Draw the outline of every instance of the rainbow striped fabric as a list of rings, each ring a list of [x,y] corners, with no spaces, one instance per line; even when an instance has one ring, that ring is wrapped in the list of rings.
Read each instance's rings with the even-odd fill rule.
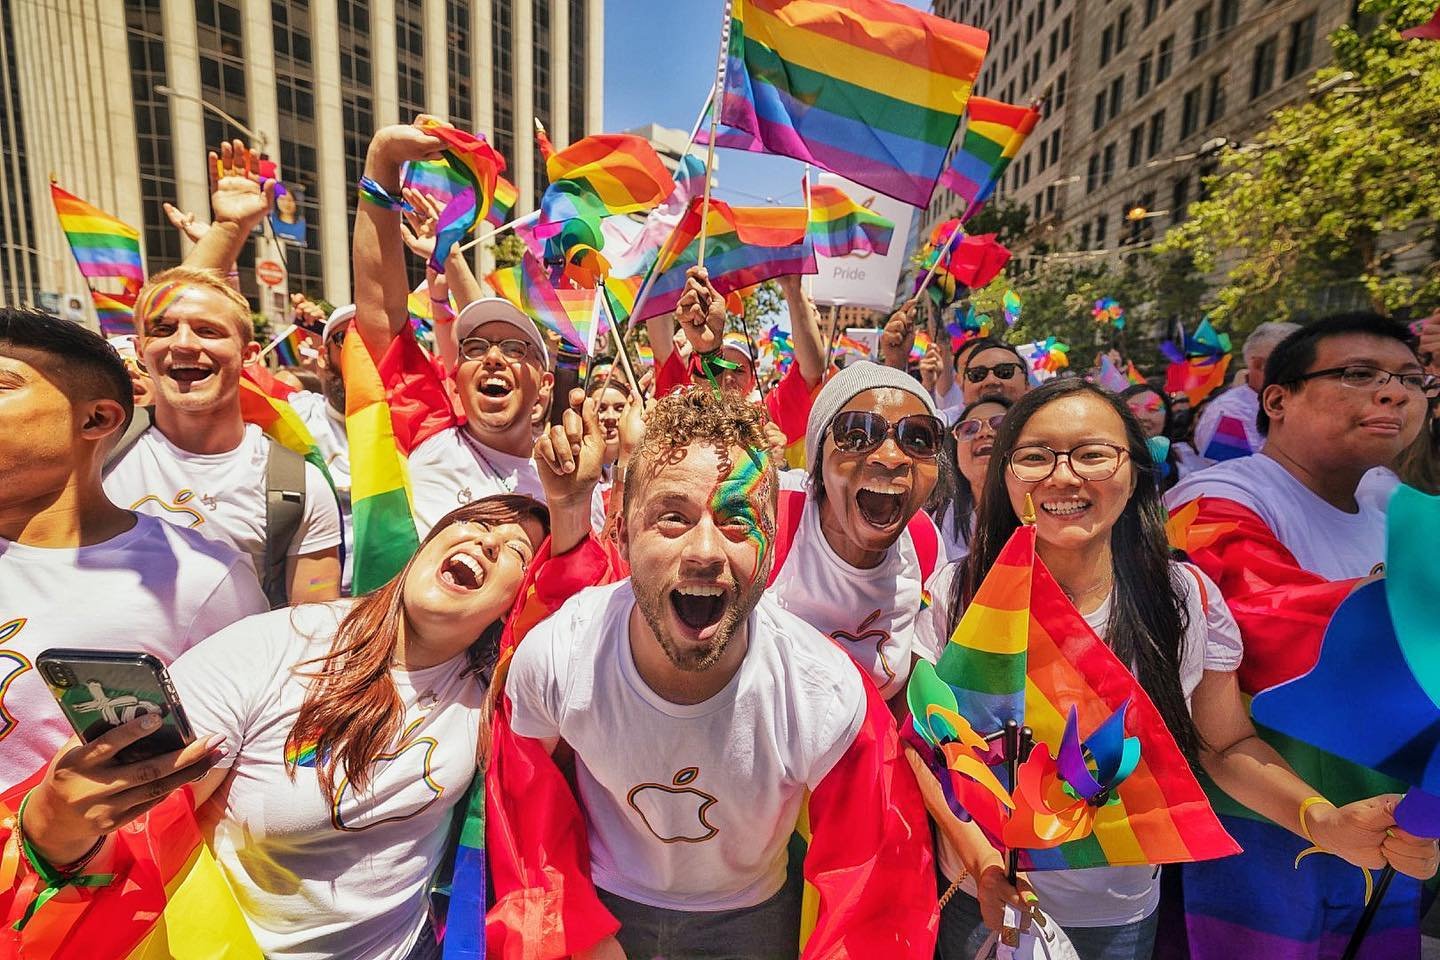
[[[967,105],[967,120],[965,134],[949,165],[940,177],[940,183],[966,200],[966,207],[961,216],[962,221],[974,215],[990,196],[1008,166],[1040,119],[1039,111],[977,96],[971,98]]]
[[[494,195],[490,208],[485,217],[486,222],[497,227],[508,222],[518,199],[518,187],[502,176],[498,176]]]
[[[884,255],[888,253],[894,230],[894,222],[856,203],[841,189],[831,185],[817,184],[810,186],[809,217],[809,234],[817,254],[830,257],[842,257],[854,252],[869,252]]]
[[[487,281],[498,295],[509,301],[539,324],[578,348],[584,348],[586,339],[571,321],[570,309],[582,311],[582,299],[585,309],[593,309],[595,294],[593,290],[576,291],[558,290],[551,284],[544,264],[527,252],[516,266],[496,270],[487,277]]]
[[[402,187],[407,187],[428,195],[437,201],[442,208],[471,183],[462,173],[458,172],[445,160],[437,161],[411,161],[406,163],[402,171]]]
[[[239,390],[242,419],[260,426],[266,435],[276,442],[302,456],[308,462],[316,466],[333,488],[333,480],[330,476],[324,457],[309,430],[289,403],[270,394],[257,379],[252,365],[242,368]]]
[[[953,696],[952,713],[969,725],[968,735],[991,736],[1012,719],[1033,729],[1035,746],[1016,783],[1004,785],[1013,792],[1014,814],[992,788],[974,777],[956,774],[951,777],[954,796],[998,846],[1005,837],[1015,842],[1023,869],[1057,869],[1184,862],[1231,855],[1240,849],[1221,827],[1202,790],[1144,690],[1071,604],[1035,553],[1035,528],[1018,527],[971,601],[934,670]],[[1101,790],[1090,804],[1084,782],[1091,773],[1104,781],[1099,744],[1111,740],[1125,757],[1113,785]],[[1065,742],[1072,756],[1080,739],[1097,754],[1099,772],[1067,763]],[[958,719],[949,745],[966,742]],[[924,705],[915,714],[938,729]],[[997,762],[978,753],[966,761]]]
[[[1231,416],[1223,416],[1219,421],[1210,441],[1202,452],[1205,457],[1218,462],[1248,456],[1253,453],[1245,426],[1239,419]]]
[[[127,282],[127,291],[133,294],[143,282],[145,276],[139,248],[139,231],[66,191],[52,181],[50,185],[52,198],[60,222],[82,274],[88,280],[118,278]]]
[[[712,197],[705,223],[707,236],[706,267],[712,284],[723,296],[778,276],[816,272],[814,249],[808,237],[806,208],[800,207],[733,207]],[[631,322],[673,311],[684,288],[686,270],[697,263],[703,200],[694,198],[652,267],[655,277],[647,296]]]
[[[108,294],[100,291],[92,290],[91,295],[96,311],[101,330],[107,337],[114,336],[135,334],[134,313],[135,293]]]
[[[989,43],[988,33],[885,0],[733,0],[720,120],[759,141],[767,151],[814,164],[912,205],[927,206]]]
[[[464,132],[432,118],[419,123],[421,129],[445,143],[443,155],[456,183],[463,182],[446,205],[437,228],[435,249],[430,266],[440,272],[451,248],[465,234],[473,231],[478,221],[488,216],[495,195],[500,173],[505,170],[505,160],[481,137]]]
[[[565,181],[584,183],[612,215],[648,210],[668,197],[674,188],[674,181],[647,140],[632,134],[602,134],[586,137],[551,155],[546,162],[546,172],[551,185]]]
[[[386,392],[372,353],[355,327],[345,339],[342,350],[342,370],[346,393],[346,430],[350,449],[352,510],[354,535],[353,592],[357,596],[382,586],[401,571],[420,544],[412,513],[412,500],[405,460],[398,445]]]

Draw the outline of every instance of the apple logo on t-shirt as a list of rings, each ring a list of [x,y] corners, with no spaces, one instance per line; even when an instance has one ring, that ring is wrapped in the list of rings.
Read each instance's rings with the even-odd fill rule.
[[[193,529],[204,524],[206,518],[196,508],[187,505],[195,496],[193,491],[187,488],[177,492],[171,503],[154,494],[149,494],[137,500],[127,509],[138,512],[144,504],[153,503],[165,513],[178,514],[190,517],[192,522],[188,524],[189,529]],[[152,513],[153,515],[165,520],[161,513]]]
[[[704,842],[715,836],[719,830],[706,819],[707,810],[718,802],[714,796],[688,786],[699,777],[699,767],[686,767],[676,773],[672,779],[673,786],[651,783],[637,785],[629,791],[627,802],[640,816],[648,830],[663,843],[687,842],[692,843]]]
[[[432,737],[408,738],[420,722],[418,718],[401,733],[398,750],[378,754],[371,778],[363,794],[357,795],[348,778],[343,779],[336,791],[336,801],[332,808],[332,824],[338,831],[359,832],[387,823],[406,820],[418,815],[440,798],[445,789],[434,780],[433,764],[438,742]]]
[[[4,707],[4,698],[12,682],[31,668],[30,660],[18,652],[0,651],[0,741],[7,737],[18,723],[17,718]],[[0,624],[0,644],[4,644],[18,635],[27,622],[27,618],[20,617]]]
[[[877,661],[888,681],[895,680],[896,674],[884,655],[884,646],[890,639],[890,633],[880,628],[869,629],[882,614],[882,609],[876,609],[859,625],[853,633],[841,630],[834,631],[831,635],[835,640],[853,644],[861,644],[874,641]]]

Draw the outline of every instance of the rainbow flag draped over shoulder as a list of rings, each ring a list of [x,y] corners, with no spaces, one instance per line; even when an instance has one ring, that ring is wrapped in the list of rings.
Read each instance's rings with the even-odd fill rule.
[[[707,236],[706,265],[712,285],[724,296],[778,276],[816,272],[813,247],[808,236],[807,211],[802,207],[733,207],[712,197],[705,223]],[[686,270],[697,263],[703,199],[695,197],[666,243],[651,271],[656,275],[646,299],[631,320],[636,321],[672,311],[684,288]]]
[[[261,373],[253,365],[242,368],[239,390],[242,419],[259,426],[268,437],[301,456],[319,469],[333,489],[333,480],[330,476],[324,457],[309,430],[289,403],[266,389],[267,383],[261,379],[267,377],[268,371]]]
[[[989,43],[986,32],[884,0],[733,0],[721,115],[725,125],[755,138],[767,151],[814,164],[920,208],[927,205]]]
[[[882,256],[888,253],[894,230],[894,223],[883,216],[857,204],[840,188],[824,184],[810,185],[809,220],[809,233],[817,254],[830,257],[842,257],[854,252],[872,252]]]
[[[351,489],[354,538],[353,592],[357,596],[382,586],[401,571],[420,544],[413,517],[411,496],[405,460],[398,445],[386,392],[375,359],[356,327],[346,336],[342,350],[342,371],[346,392],[346,430],[349,444],[352,481]]]
[[[967,122],[965,134],[949,165],[940,177],[940,182],[965,200],[966,205],[960,219],[965,220],[977,213],[992,193],[1008,166],[1040,119],[1039,111],[977,96],[970,99],[967,105]]]
[[[973,817],[995,844],[1019,850],[1022,869],[1060,869],[1184,862],[1227,856],[1240,850],[1220,825],[1201,788],[1143,688],[1081,617],[1036,555],[1034,527],[1017,528],[976,593],[933,670],[920,663],[908,691],[917,732],[936,748],[948,799]],[[989,770],[999,759],[987,742],[1011,720],[1033,729],[1035,746],[1012,784],[1003,769]]]

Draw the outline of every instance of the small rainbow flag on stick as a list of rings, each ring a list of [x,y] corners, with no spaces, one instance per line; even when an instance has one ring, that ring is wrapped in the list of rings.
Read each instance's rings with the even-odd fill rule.
[[[133,313],[134,299],[145,278],[139,243],[139,231],[66,191],[53,181],[50,185],[53,204],[80,271],[90,286],[103,331],[107,336],[134,333]],[[109,293],[97,289],[95,280],[118,279],[122,287],[121,294]]]
[[[809,220],[809,233],[817,254],[829,257],[842,257],[854,252],[871,252],[882,256],[888,253],[894,230],[894,222],[856,203],[840,188],[825,184],[810,185]]]
[[[1227,856],[1240,850],[1221,826],[1189,766],[1143,688],[1078,613],[1036,554],[1034,526],[1018,527],[984,579],[934,668],[920,663],[907,691],[918,735],[935,748],[932,758],[953,805],[970,814],[995,843],[1018,852],[1021,869],[1062,869],[1185,862]],[[1012,783],[1005,768],[989,769],[996,760],[987,741],[1013,721],[1033,730],[1034,747]]]
[[[114,336],[129,335],[135,333],[134,314],[135,293],[110,294],[91,289],[91,294],[101,329],[107,337]]]
[[[486,222],[496,227],[503,225],[508,222],[518,198],[518,190],[515,185],[502,176],[498,176],[496,184],[495,192],[490,209],[485,218]]]
[[[584,348],[586,340],[571,321],[566,301],[551,283],[544,265],[536,258],[527,252],[516,266],[495,270],[486,279],[498,295],[509,301],[539,324],[578,348]],[[587,304],[593,305],[596,293],[592,290],[581,291]]]
[[[960,220],[965,220],[977,213],[993,192],[1008,166],[1040,119],[1039,112],[1031,108],[1012,105],[995,100],[976,96],[969,99],[967,107],[967,122],[965,134],[949,165],[940,177],[940,182],[965,200],[966,206]]]

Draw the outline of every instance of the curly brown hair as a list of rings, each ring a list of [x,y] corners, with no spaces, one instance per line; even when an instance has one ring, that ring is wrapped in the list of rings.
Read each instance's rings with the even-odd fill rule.
[[[696,444],[709,445],[720,451],[722,461],[728,462],[728,451],[738,445],[764,469],[763,490],[766,503],[774,504],[778,488],[777,467],[767,452],[769,446],[764,429],[769,418],[765,408],[742,399],[738,394],[718,392],[705,385],[687,387],[661,398],[646,415],[644,436],[631,455],[626,472],[627,479],[623,492],[622,512],[628,516],[637,488],[664,462],[672,458],[675,452]]]

